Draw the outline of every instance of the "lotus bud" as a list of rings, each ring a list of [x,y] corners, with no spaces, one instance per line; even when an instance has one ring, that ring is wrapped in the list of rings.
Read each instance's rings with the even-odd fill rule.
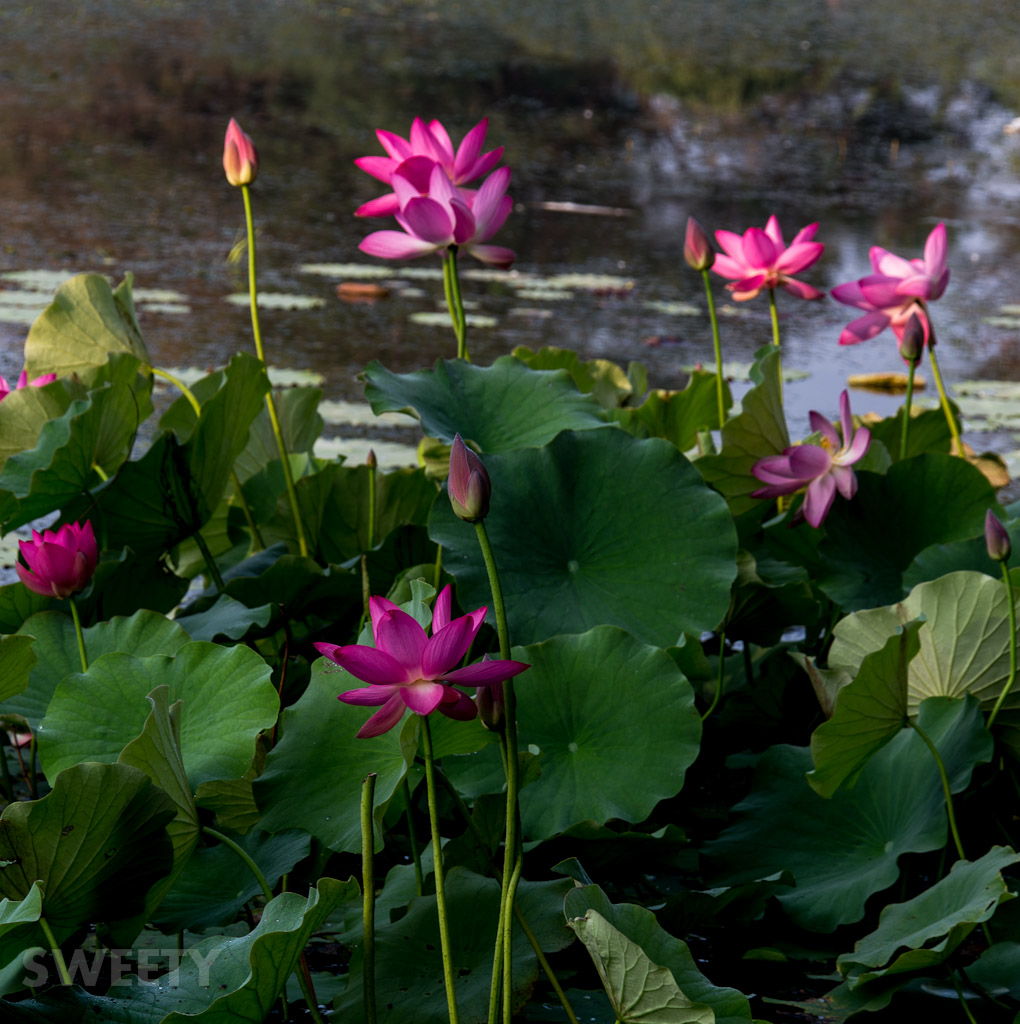
[[[366,465],[369,469],[374,470],[377,468],[378,464],[376,456],[373,449],[370,448],[366,458]]]
[[[926,340],[925,324],[917,313],[912,313],[905,326],[900,344],[900,353],[902,357],[912,363],[918,361],[922,356]]]
[[[712,248],[707,234],[699,222],[692,217],[688,217],[686,228],[684,254],[685,260],[694,270],[703,271],[710,269],[715,261],[715,253]]]
[[[1009,534],[1004,526],[989,508],[986,514],[985,527],[985,537],[988,556],[992,560],[998,562],[1006,562],[1011,556],[1011,543]]]
[[[249,185],[255,180],[259,163],[257,151],[249,136],[242,131],[236,120],[232,118],[229,123],[225,138],[223,158],[223,165],[227,180],[233,186]]]
[[[475,699],[480,722],[488,731],[501,732],[505,729],[505,707],[502,681],[491,685],[478,687]],[[483,660],[491,660],[487,654]]]
[[[448,484],[449,494],[453,511],[458,518],[471,523],[484,519],[488,515],[491,489],[490,480],[482,460],[464,444],[458,433],[451,448]]]

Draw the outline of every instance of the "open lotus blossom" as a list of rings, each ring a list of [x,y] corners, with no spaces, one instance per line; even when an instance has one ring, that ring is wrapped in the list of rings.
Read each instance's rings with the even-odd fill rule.
[[[503,268],[510,267],[516,254],[507,248],[485,244],[504,223],[512,207],[512,200],[506,193],[511,173],[509,168],[500,168],[487,178],[475,196],[463,192],[453,185],[442,167],[434,162],[429,169],[426,190],[421,159],[413,161],[410,173],[394,172],[392,182],[399,204],[396,219],[403,231],[385,230],[370,233],[358,247],[368,254],[388,259],[406,259],[418,257],[454,246],[464,249],[483,262]]]
[[[773,214],[764,228],[751,227],[742,236],[730,231],[716,230],[716,238],[724,252],[716,255],[712,270],[731,281],[727,286],[736,301],[745,301],[756,297],[762,289],[782,287],[796,297],[808,300],[820,299],[825,295],[822,291],[795,279],[793,275],[813,265],[824,252],[824,244],[812,241],[819,225],[815,223],[800,230],[788,247],[785,243],[777,218]]]
[[[359,168],[388,185],[392,184],[393,173],[403,170],[403,164],[416,157],[423,157],[441,166],[450,181],[456,186],[464,185],[485,175],[497,165],[503,154],[502,146],[486,153],[481,152],[489,122],[486,117],[470,130],[455,150],[447,130],[437,119],[427,124],[420,118],[415,118],[408,140],[384,130],[377,130],[377,136],[388,156],[361,156],[354,161]],[[392,216],[399,211],[399,201],[395,193],[390,193],[363,204],[355,213],[356,216]]]
[[[256,179],[259,163],[257,151],[251,139],[240,127],[237,121],[231,117],[225,136],[223,158],[224,171],[229,184],[236,187],[250,184]]]
[[[41,387],[57,379],[57,375],[53,373],[44,374],[34,379],[30,382],[27,379],[27,375],[26,371],[22,371],[17,381],[16,387],[19,391],[27,386]],[[0,374],[0,401],[15,389],[11,388],[6,379]]]
[[[802,444],[789,447],[780,455],[766,457],[755,463],[751,473],[766,485],[750,495],[757,498],[773,498],[793,494],[806,488],[806,497],[798,514],[817,528],[829,512],[837,490],[848,500],[856,493],[857,483],[855,472],[850,467],[865,455],[870,445],[870,431],[863,427],[854,431],[848,394],[844,389],[840,398],[842,441],[830,421],[818,412],[812,410],[809,415],[812,429],[822,434],[821,444]]]
[[[378,736],[398,724],[407,708],[422,716],[437,710],[453,719],[470,720],[477,714],[475,702],[452,684],[484,687],[505,681],[528,669],[528,664],[507,660],[485,660],[463,667],[457,667],[469,649],[481,625],[487,609],[483,607],[451,621],[451,590],[447,585],[435,600],[431,637],[415,619],[386,598],[374,596],[369,601],[375,646],[315,643],[317,651],[366,683],[365,687],[341,693],[338,699],[351,705],[382,706],[357,733],[358,738]]]
[[[929,233],[922,259],[907,260],[877,246],[871,248],[870,257],[873,273],[858,280],[832,288],[831,295],[838,301],[865,311],[865,315],[851,322],[841,333],[839,343],[845,346],[871,339],[890,326],[900,344],[911,315],[917,315],[924,331],[925,345],[933,344],[930,325],[924,304],[941,297],[949,281],[949,271],[946,265],[947,244],[944,224],[940,223]]]
[[[98,560],[98,549],[91,523],[87,521],[82,527],[78,522],[66,524],[55,531],[47,530],[41,535],[33,530],[32,539],[18,542],[24,564],[16,563],[16,570],[21,581],[33,592],[49,597],[66,598],[85,588],[92,576]]]

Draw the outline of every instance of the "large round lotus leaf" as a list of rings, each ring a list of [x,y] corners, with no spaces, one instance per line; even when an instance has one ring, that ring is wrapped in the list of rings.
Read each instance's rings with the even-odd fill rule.
[[[194,788],[204,781],[242,777],[252,761],[257,734],[275,724],[279,703],[268,666],[259,655],[243,645],[227,648],[206,642],[185,644],[172,658],[163,656],[140,658],[120,653],[108,654],[91,663],[87,673],[72,673],[58,685],[38,731],[40,760],[48,777],[83,761],[115,762],[125,746],[140,734],[152,707],[146,696],[158,686],[167,685],[169,702],[182,701],[180,736],[181,757],[189,781]]]
[[[830,800],[815,793],[804,776],[813,767],[808,749],[779,745],[768,748],[757,763],[754,791],[735,808],[735,822],[704,849],[722,885],[760,879],[786,869],[794,874],[797,886],[777,898],[798,926],[824,932],[861,919],[868,897],[892,885],[899,876],[898,858],[905,853],[942,849],[947,839],[945,799],[936,763],[920,736],[908,727],[867,761],[853,789],[840,788]],[[940,751],[953,793],[968,786],[975,765],[991,757],[991,742],[976,701],[932,698],[922,704],[917,721]]]
[[[848,611],[894,603],[903,596],[903,575],[918,554],[930,545],[968,539],[983,532],[986,510],[995,504],[995,492],[982,473],[963,459],[938,454],[927,454],[895,463],[884,477],[864,471],[858,474],[858,492],[850,502],[838,497],[825,523],[826,536],[818,549],[824,567],[818,583],[825,593]]]
[[[499,570],[512,641],[526,645],[562,633],[580,633],[600,624],[616,625],[663,649],[677,643],[681,634],[714,629],[726,613],[735,572],[736,534],[724,499],[708,488],[692,465],[670,444],[660,439],[637,440],[619,429],[562,433],[546,446],[484,457],[492,483],[491,509],[485,524]],[[447,500],[436,501],[429,522],[429,535],[443,546],[443,565],[458,581],[458,598],[463,607],[490,606],[489,621],[493,621],[489,585],[474,529],[454,516]]]
[[[563,430],[584,430],[605,426],[604,413],[594,397],[580,394],[565,370],[534,371],[519,360],[505,355],[486,368],[460,360],[438,361],[433,369],[401,375],[392,373],[374,361],[365,371],[366,397],[376,414],[393,411],[414,411],[427,434],[451,444],[457,432],[479,445],[485,451],[507,451],[527,445],[541,445]]]
[[[541,776],[520,791],[523,831],[531,838],[548,838],[578,822],[591,819],[603,823],[616,817],[635,822],[645,819],[659,800],[675,796],[683,787],[685,769],[697,758],[702,727],[690,685],[666,652],[643,643],[619,629],[603,626],[579,636],[560,636],[530,647],[514,649],[514,657],[533,666],[515,681],[521,749],[538,754]]]

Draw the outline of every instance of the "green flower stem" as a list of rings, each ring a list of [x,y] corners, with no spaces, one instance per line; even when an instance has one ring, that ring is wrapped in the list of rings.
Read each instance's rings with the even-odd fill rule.
[[[519,845],[517,822],[519,817],[518,792],[518,755],[516,721],[516,704],[513,680],[506,680],[503,684],[505,712],[506,765],[507,788],[505,845],[500,910],[502,925],[497,932],[497,939],[503,939],[503,999],[505,1008],[512,993],[512,946],[509,916],[512,911],[516,880],[520,877],[523,855]],[[496,564],[483,520],[475,522],[476,532],[489,580],[502,660],[509,660],[510,652],[509,635],[504,602]],[[491,985],[494,990],[498,984],[495,974]]]
[[[949,825],[959,859],[966,860],[964,851],[956,822],[950,785],[944,763],[934,743],[920,727],[914,719],[907,718],[909,726],[915,730],[927,746],[935,760],[937,765],[944,793]]]
[[[702,271],[713,338],[714,353],[716,365],[717,386],[718,422],[719,430],[723,427],[725,420],[724,391],[724,383],[718,322],[711,285],[709,271],[705,269]]]
[[[231,478],[234,491],[256,545],[254,550],[259,551],[263,550],[265,546],[246,499],[239,479],[232,467],[231,472]],[[201,416],[201,406],[194,394],[181,379],[166,371],[155,367],[150,367],[151,374],[161,377],[171,383],[180,390],[192,407],[197,417]],[[99,466],[95,467],[99,471]]]
[[[962,458],[965,454],[957,422],[950,408],[948,399],[939,367],[934,347],[930,347],[929,350],[933,375],[939,393],[941,405],[951,433],[957,454]]]
[[[911,414],[912,397],[917,363],[918,359],[910,359],[909,364],[908,380],[904,406],[902,411],[903,419],[901,432],[900,461],[906,459],[908,447],[908,431]]]
[[[521,877],[523,866],[523,856],[516,856],[513,866],[513,871],[507,891],[506,899],[500,913],[504,920],[503,951],[503,1024],[512,1024],[513,1013],[512,966],[512,923],[509,917],[513,911],[517,886]]]
[[[957,971],[953,970],[950,973],[960,1004],[970,1024],[978,1024],[968,1006],[958,977]]]
[[[373,810],[376,773],[369,773],[363,781],[361,805],[363,916],[363,992],[366,1024],[375,1024],[376,1017],[375,966],[374,930],[375,926],[374,848]]]
[[[315,1024],[327,1024],[319,1011],[317,996],[315,992],[306,953],[303,949],[299,956],[299,961],[295,973],[307,1008]]]
[[[203,833],[213,838],[234,852],[245,864],[256,880],[262,890],[267,902],[273,900],[273,893],[265,877],[252,857],[237,843],[225,835],[205,825],[202,829]]]
[[[1017,673],[1017,626],[1015,597],[1011,580],[1007,566],[1007,561],[1002,561],[1002,571],[1008,597],[1010,629],[1010,669],[1008,678],[993,708],[988,720],[986,728],[990,730],[1004,701],[1014,685]]]
[[[774,288],[769,288],[769,302],[773,336],[773,346],[779,351],[781,347],[778,314],[775,296]],[[783,378],[781,356],[778,365],[778,380],[780,403],[782,407],[783,401]]]
[[[457,266],[457,245],[451,245],[443,255],[444,292],[457,342],[457,358],[469,360],[466,344],[466,322],[459,282]]]
[[[702,723],[712,714],[719,702],[723,688],[724,676],[725,636],[725,631],[721,631],[719,635],[718,676],[716,689],[711,704],[701,717]]]
[[[433,749],[429,720],[427,716],[419,716],[421,721],[430,824],[434,859],[434,868],[441,947],[449,1020],[450,1024],[459,1024],[454,981],[454,967],[451,954],[446,907],[441,835],[439,831]]]
[[[424,881],[419,844],[413,819],[411,790],[405,774],[401,784],[406,810],[406,816],[412,859],[414,865],[417,896],[422,896],[424,891]]]
[[[225,584],[210,550],[207,543],[199,530],[194,533],[194,539],[203,557],[207,569],[214,582],[218,592],[222,593],[224,589]]]
[[[267,410],[280,455],[293,519],[301,556],[308,557],[308,547],[300,514],[291,466],[275,406],[263,348],[257,306],[256,261],[256,245],[249,185],[245,184],[242,188],[245,211],[248,245],[248,254],[250,306],[253,334],[257,357],[261,361],[269,387],[265,397]]]
[[[743,642],[743,659],[746,681],[748,685],[754,686],[754,675],[752,655],[750,641],[745,639]]]
[[[108,474],[105,471],[97,462],[92,462],[91,468],[100,478],[101,482],[107,482],[109,478]]]
[[[69,601],[76,634],[78,649],[83,673],[88,671],[88,663],[87,659],[82,628],[79,614],[73,595]]]
[[[442,562],[442,545],[437,544],[436,549],[436,554],[434,564],[434,579],[433,586],[437,592],[439,588],[441,578]]]
[[[40,916],[39,923],[41,928],[48,943],[60,977],[62,985],[70,987],[72,983],[68,970],[61,951],[53,933],[45,917]]]

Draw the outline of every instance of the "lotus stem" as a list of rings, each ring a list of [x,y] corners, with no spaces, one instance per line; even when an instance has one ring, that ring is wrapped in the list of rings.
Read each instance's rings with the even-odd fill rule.
[[[202,536],[200,529],[193,534],[197,545],[203,557],[208,573],[212,578],[218,592],[221,594],[226,586],[206,541]]]
[[[256,260],[256,244],[249,185],[243,183],[242,190],[245,212],[248,246],[249,292],[252,328],[257,357],[262,364],[269,389],[265,395],[266,406],[281,459],[288,496],[301,556],[308,557],[308,547],[301,518],[289,457],[283,437],[272,394],[272,387],[264,354],[257,305]]]
[[[947,815],[951,833],[958,856],[961,861],[967,860],[957,826],[954,810],[951,790],[948,777],[943,760],[936,746],[914,719],[908,718],[908,725],[916,731],[931,752],[938,769],[946,803]]]
[[[773,337],[773,345],[777,352],[781,352],[781,348],[778,313],[775,297],[775,292],[774,288],[768,288],[770,314]],[[783,405],[783,374],[780,354],[778,365],[778,382],[780,402],[781,406]]]
[[[947,421],[956,451],[961,458],[965,457],[964,450],[957,421],[951,410],[938,363],[934,347],[929,346],[932,370],[940,398],[940,403]]]
[[[716,366],[718,418],[718,426],[721,431],[725,421],[724,383],[720,339],[717,317],[708,269],[703,269],[702,271],[713,338],[714,353]]]
[[[723,688],[724,678],[725,636],[724,630],[719,633],[718,677],[716,689],[711,703],[709,707],[701,717],[702,723],[712,714],[719,702]]]
[[[443,254],[444,292],[457,340],[457,357],[469,361],[466,343],[466,322],[459,282],[457,266],[457,245],[452,245]]]
[[[376,773],[369,773],[363,781],[361,805],[363,912],[363,992],[366,1024],[376,1024],[375,965],[374,931],[375,923],[374,852],[373,809]]]
[[[424,879],[419,846],[416,830],[413,819],[411,790],[405,774],[401,784],[406,810],[406,817],[408,829],[408,834],[415,874],[417,896],[422,896],[424,891]]]
[[[908,443],[908,432],[911,413],[912,397],[917,363],[918,359],[910,359],[909,364],[908,379],[904,405],[902,411],[903,419],[901,432],[900,461],[907,459]]]
[[[1004,701],[1014,685],[1017,673],[1017,625],[1015,597],[1011,580],[1008,570],[1008,561],[1003,561],[1001,565],[1008,598],[1010,633],[1010,668],[1007,680],[993,708],[988,720],[986,728],[990,730]]]
[[[455,976],[450,943],[446,908],[442,845],[438,819],[433,748],[428,716],[419,716],[421,720],[427,792],[434,861],[434,868],[441,947],[449,1020],[450,1024],[459,1024],[459,1020],[454,983]]]
[[[74,597],[72,596],[69,601],[76,634],[77,644],[83,673],[88,672],[88,664],[85,647],[82,627],[79,614]]]
[[[213,838],[236,854],[245,864],[256,880],[268,902],[273,899],[273,892],[264,875],[252,857],[236,842],[218,831],[203,825],[202,832]]]
[[[53,933],[45,917],[40,916],[39,921],[40,926],[48,943],[60,977],[62,985],[69,987],[73,984],[61,951]]]

